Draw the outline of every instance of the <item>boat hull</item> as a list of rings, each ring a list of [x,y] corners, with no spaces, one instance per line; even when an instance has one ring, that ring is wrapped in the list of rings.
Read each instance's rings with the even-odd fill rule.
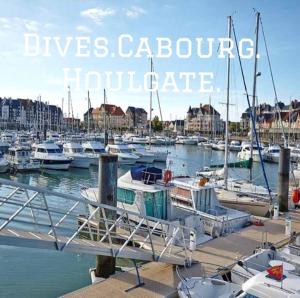
[[[69,170],[71,162],[71,160],[48,160],[44,159],[46,160],[41,160],[41,168],[43,169],[60,170]]]
[[[234,201],[235,200],[225,199],[219,198],[220,203],[224,206],[228,208],[230,208],[249,213],[256,216],[265,217],[269,217],[270,203],[266,202],[248,202],[240,200]]]
[[[70,167],[75,168],[85,168],[85,169],[89,168],[91,162],[89,158],[85,157],[81,158],[82,157],[76,157],[74,156],[72,157],[73,159],[71,163]]]

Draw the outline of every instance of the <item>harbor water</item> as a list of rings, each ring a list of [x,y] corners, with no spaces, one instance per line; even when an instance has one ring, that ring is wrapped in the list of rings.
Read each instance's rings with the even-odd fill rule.
[[[95,258],[89,255],[64,253],[45,250],[29,249],[0,246],[0,297],[52,297],[56,297],[90,284],[89,268],[95,266]],[[61,192],[80,196],[80,190],[82,186],[95,186],[97,182],[97,167],[90,167],[90,169],[72,169],[66,172],[52,171],[46,171],[39,173],[19,173],[15,175],[7,174],[0,175],[1,178],[9,179],[34,186],[38,186]],[[224,159],[224,152],[218,151],[206,150],[197,146],[178,145],[165,148],[170,152],[168,159],[168,164],[175,173],[179,175],[189,175],[194,176],[195,172],[206,166],[223,163]],[[267,175],[271,189],[276,191],[277,173],[277,164],[265,164]],[[258,163],[254,163],[254,183],[265,186],[264,178],[262,174],[261,165]],[[230,169],[230,176],[238,178],[248,178],[249,172],[247,169]],[[119,168],[119,175],[123,174],[130,169],[127,165]],[[237,160],[236,153],[230,153],[229,162]],[[158,163],[154,165],[163,168],[166,166]],[[122,266],[131,265],[123,261]],[[57,202],[58,205],[64,202]]]

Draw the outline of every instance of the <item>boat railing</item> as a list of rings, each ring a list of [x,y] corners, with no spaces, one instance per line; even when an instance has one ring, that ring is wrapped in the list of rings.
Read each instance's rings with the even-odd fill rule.
[[[113,257],[119,257],[178,264],[189,264],[191,257],[187,246],[191,229],[182,225],[179,221],[172,222],[148,216],[144,216],[139,213],[101,203],[65,193],[61,193],[35,186],[27,185],[4,179],[0,179],[0,245],[10,245],[22,247],[53,249],[61,251],[99,255],[109,255]],[[135,218],[135,222],[128,219]],[[162,230],[157,227],[164,226]]]

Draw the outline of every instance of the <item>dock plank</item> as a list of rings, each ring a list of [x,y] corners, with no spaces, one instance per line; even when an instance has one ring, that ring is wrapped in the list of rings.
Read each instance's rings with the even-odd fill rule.
[[[267,234],[267,241],[274,244],[289,239],[285,234],[285,220],[281,218],[277,220],[264,220],[264,226],[257,226],[253,225],[226,236],[214,239],[197,247],[196,251],[193,252],[193,259],[199,262],[186,269],[180,269],[183,276],[203,276],[204,271],[206,275],[215,275],[217,267],[230,266],[239,259],[244,256],[250,255],[255,249],[261,245],[263,237]],[[101,282],[86,287],[65,295],[63,297],[74,297],[78,298],[85,297],[149,297],[176,297],[177,293],[176,288],[179,282],[179,279],[176,273],[176,267],[172,265],[151,262],[144,265],[139,269],[141,278],[145,285],[127,292],[124,291],[132,287],[136,284],[136,274],[134,270],[117,274]],[[292,224],[293,231],[300,233],[300,221],[295,220]],[[300,218],[300,212],[294,212],[294,217]]]

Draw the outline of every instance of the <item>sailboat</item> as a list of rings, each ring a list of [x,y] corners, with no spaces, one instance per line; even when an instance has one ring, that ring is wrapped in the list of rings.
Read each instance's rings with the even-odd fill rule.
[[[150,79],[150,104],[149,119],[149,136],[148,140],[149,144],[149,148],[146,150],[154,154],[154,161],[159,162],[166,162],[168,155],[168,151],[155,148],[157,149],[153,150],[151,146],[151,145],[155,143],[155,138],[153,138],[152,133],[152,121],[153,101],[153,78],[151,74]],[[154,59],[150,58],[150,72],[153,73],[154,71],[153,60]],[[158,95],[158,91],[156,91],[156,93],[160,110],[161,118],[162,118],[161,108],[160,107],[160,103]],[[165,140],[161,143],[162,145],[164,141],[165,143]]]
[[[225,153],[224,164],[223,169],[208,169],[205,171],[196,172],[198,176],[205,176],[214,177],[213,181],[221,188],[216,191],[221,204],[229,208],[234,208],[241,211],[245,211],[258,216],[268,216],[272,208],[272,200],[270,199],[270,195],[274,196],[267,187],[267,189],[261,186],[258,186],[252,183],[252,173],[253,149],[249,150],[250,154],[249,159],[243,164],[239,163],[228,163],[229,143],[229,129],[228,125],[229,121],[230,81],[230,59],[228,54],[227,61],[227,90],[226,113]],[[238,179],[233,179],[228,177],[228,171],[229,167],[248,167],[250,171],[250,181]],[[260,15],[258,12],[257,17],[256,44],[255,48],[256,50],[255,57],[257,57],[258,46],[258,28]],[[228,37],[231,38],[233,24],[231,16],[228,20]],[[254,79],[254,94],[256,91],[256,76],[255,74]],[[255,60],[254,72],[256,74],[257,64],[257,58]],[[255,128],[253,124],[253,140],[254,138],[254,132]],[[261,158],[261,153],[259,150],[259,154]]]

